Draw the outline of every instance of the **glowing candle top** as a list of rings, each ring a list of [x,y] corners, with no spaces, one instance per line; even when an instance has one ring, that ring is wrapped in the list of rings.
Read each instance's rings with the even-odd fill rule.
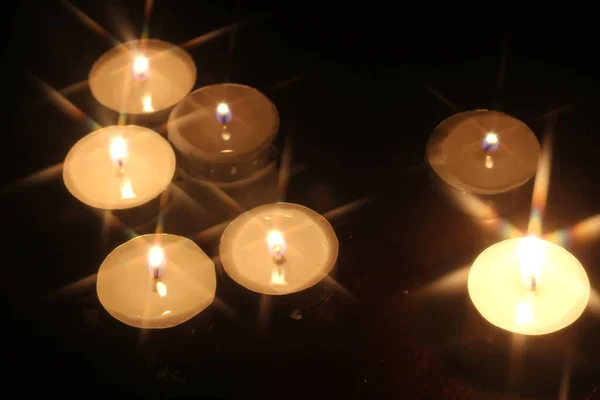
[[[253,88],[237,84],[219,84],[203,87],[193,92],[174,107],[169,117],[168,126],[168,138],[183,154],[205,162],[229,162],[244,159],[270,147],[278,131],[279,119],[276,107],[264,94]]]
[[[128,114],[137,114],[148,113],[165,109],[171,107],[186,96],[194,86],[196,78],[196,68],[193,60],[189,54],[178,46],[157,40],[133,40],[119,45],[102,55],[94,64],[89,76],[89,83],[92,94],[103,105],[113,110]]]
[[[333,229],[327,220],[314,211],[299,205],[287,203],[275,203],[257,207],[239,216],[227,227],[222,236],[219,249],[219,253],[224,269],[233,280],[252,291],[265,294],[280,295],[296,292],[309,288],[325,278],[335,265],[338,253],[338,241]]]
[[[427,159],[434,172],[446,183],[462,191],[474,194],[485,195],[502,193],[517,188],[531,179],[535,174],[541,154],[541,148],[535,135],[524,123],[506,114],[496,111],[478,110],[455,114],[438,125],[427,144]]]
[[[113,126],[102,128],[84,137],[75,144],[68,153],[63,166],[63,180],[70,193],[84,203],[96,208],[105,209],[124,209],[138,206],[151,200],[165,190],[170,183],[175,171],[175,155],[169,143],[160,135],[149,129],[132,125],[126,126]]]
[[[146,328],[168,328],[186,321],[208,307],[214,298],[216,287],[216,276],[213,262],[194,242],[180,236],[168,234],[151,234],[137,237],[114,249],[105,259],[98,271],[97,286],[98,298],[105,309],[114,317],[122,322],[135,327]]]
[[[590,282],[584,269],[576,258],[560,246],[534,237],[507,240],[496,244],[483,251],[474,262],[468,275],[468,290],[472,301],[479,313],[488,321],[494,325],[512,332],[527,335],[536,335],[547,334],[563,329],[577,320],[586,308],[590,295]]]

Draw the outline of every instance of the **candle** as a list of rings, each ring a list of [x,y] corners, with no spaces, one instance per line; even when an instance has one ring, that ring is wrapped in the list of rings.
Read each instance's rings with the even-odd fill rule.
[[[271,151],[271,146],[279,128],[279,119],[276,107],[266,96],[257,90],[247,86],[236,84],[217,84],[201,88],[193,92],[172,109],[168,122],[168,137],[181,156],[180,166],[190,175],[210,179],[214,181],[233,181],[245,179],[265,166]]]
[[[161,110],[171,107],[185,97],[194,86],[196,77],[196,68],[193,60],[189,54],[178,46],[158,40],[135,40],[117,46],[104,54],[95,62],[89,76],[89,83],[92,94],[100,103],[109,108],[127,114],[142,114]]]
[[[473,263],[468,276],[468,292],[473,303],[481,315],[493,325],[512,332],[527,335],[539,335],[552,333],[568,326],[577,320],[586,308],[590,295],[590,283],[584,269],[577,259],[566,250],[558,245],[533,237],[502,241],[484,250]]]
[[[213,262],[193,241],[173,234],[150,234],[137,237],[114,249],[106,258],[100,267],[97,280],[97,291],[100,302],[109,314],[120,321],[131,326],[141,328],[166,328],[178,325],[190,319],[210,305],[214,298],[216,289],[216,276]]]
[[[478,110],[458,113],[445,120],[437,126],[427,145],[427,159],[434,172],[447,184],[461,191],[478,195],[489,195],[507,192],[523,185],[535,175],[541,152],[539,142],[531,130],[522,122],[508,115],[496,111]]]
[[[299,205],[287,203],[274,203],[257,207],[237,217],[225,230],[220,241],[219,254],[224,269],[234,281],[254,292],[272,295],[282,295],[296,292],[309,288],[322,280],[334,267],[338,254],[338,240],[332,227],[326,219],[314,211]]]
[[[175,171],[175,155],[170,145],[162,136],[151,130],[139,126],[129,125],[127,126],[109,126],[90,133],[77,142],[67,154],[63,167],[63,180],[70,193],[80,201],[92,207],[111,210],[132,208],[148,202],[165,190],[170,183]]]

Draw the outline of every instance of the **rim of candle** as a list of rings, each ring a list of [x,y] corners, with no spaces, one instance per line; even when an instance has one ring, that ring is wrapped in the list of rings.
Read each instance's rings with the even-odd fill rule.
[[[216,186],[222,189],[234,189],[247,186],[259,181],[269,174],[276,170],[277,166],[275,161],[272,161],[247,178],[231,182],[223,181],[214,181],[204,178],[200,178],[193,176],[182,168],[178,170],[178,173],[185,179],[197,185]]]
[[[323,230],[327,238],[331,240],[329,249],[330,251],[326,263],[327,267],[321,271],[324,276],[328,275],[336,265],[339,254],[339,240],[331,224],[325,217],[313,210],[305,206],[293,203],[283,202],[277,202],[262,205],[254,208],[241,214],[228,224],[220,238],[219,247],[219,255],[221,263],[224,269],[235,282],[249,290],[256,293],[268,295],[286,295],[296,293],[307,289],[319,283],[323,278],[319,279],[312,279],[297,287],[291,291],[279,291],[269,286],[270,291],[264,290],[255,290],[256,286],[250,279],[238,274],[234,277],[228,271],[235,269],[231,266],[233,263],[233,258],[228,250],[224,247],[233,241],[232,237],[236,234],[232,230],[237,228],[239,223],[267,209],[271,209],[275,207],[279,210],[288,207],[296,210],[300,210],[307,215]],[[284,266],[286,262],[279,264],[273,261],[275,266]],[[265,251],[271,259],[273,254],[269,254],[265,244]]]
[[[490,246],[483,250],[477,257],[473,263],[469,272],[467,280],[467,287],[470,299],[475,308],[484,319],[493,325],[497,327],[512,333],[531,336],[537,336],[551,334],[564,329],[571,325],[579,319],[587,307],[591,293],[591,285],[587,274],[582,264],[574,255],[564,248],[554,243],[535,237],[520,237],[501,241]],[[475,289],[475,285],[481,283],[481,281],[474,282],[473,275],[485,270],[486,264],[481,260],[486,258],[489,254],[497,250],[502,247],[509,246],[512,248],[515,243],[514,250],[518,253],[519,245],[526,240],[534,240],[539,242],[535,246],[543,246],[545,250],[549,249],[560,252],[564,255],[571,261],[570,265],[574,265],[578,276],[585,282],[585,287],[588,298],[582,299],[574,298],[581,301],[575,302],[571,308],[565,314],[560,316],[560,323],[555,321],[552,325],[554,329],[548,329],[541,332],[532,332],[525,329],[517,330],[514,323],[510,327],[502,323],[489,312],[489,309],[482,306],[489,303],[489,293],[486,293],[486,300],[481,300],[480,296],[476,295],[481,291]],[[523,276],[519,276],[515,280],[516,285],[520,284],[523,285],[523,292],[528,294],[522,298],[526,300],[528,296],[536,296],[538,295],[549,296],[553,295],[544,291],[544,285],[543,278],[541,283],[535,282],[536,287],[532,287],[528,290],[527,286],[523,281]],[[498,298],[496,304],[505,301],[501,298]],[[486,282],[489,286],[497,284],[495,282]],[[520,257],[515,253],[515,260]],[[544,275],[543,268],[539,275]],[[502,322],[506,321],[502,318]]]
[[[499,111],[483,109],[478,109],[459,112],[448,117],[438,124],[428,140],[426,147],[426,160],[430,167],[441,180],[455,189],[477,195],[493,195],[505,193],[521,187],[531,180],[536,175],[538,162],[541,156],[541,147],[537,138],[531,129],[522,121],[508,114]],[[537,146],[537,151],[535,155],[535,159],[530,163],[533,167],[529,173],[524,173],[522,178],[517,180],[513,183],[497,189],[489,189],[475,186],[463,181],[453,173],[448,171],[445,161],[445,156],[439,155],[442,153],[441,146],[443,142],[450,134],[451,128],[469,117],[476,117],[485,114],[492,115],[513,120],[515,125],[528,135],[529,139],[535,139]],[[482,169],[491,169],[496,163],[493,159],[499,149],[487,151],[482,148],[481,152],[482,156],[481,163],[478,163]],[[482,132],[482,136],[477,143],[475,140],[472,145],[482,147],[482,142],[491,132],[495,135],[499,142],[495,146],[502,146],[502,139],[500,133],[490,127]],[[433,161],[442,159],[443,162]],[[491,161],[487,156],[493,157]]]
[[[151,201],[165,191],[171,182],[175,173],[176,161],[176,156],[171,146],[167,140],[159,134],[152,130],[147,128],[135,125],[114,125],[101,128],[86,135],[75,143],[68,152],[63,163],[63,169],[62,174],[64,184],[71,195],[83,203],[91,207],[104,210],[119,210],[128,209],[140,206]],[[92,140],[97,136],[118,137],[128,136],[123,134],[132,128],[138,133],[142,132],[150,137],[164,148],[164,154],[168,157],[167,164],[172,166],[169,178],[165,175],[164,184],[156,185],[155,190],[142,196],[134,197],[139,200],[128,199],[131,201],[109,204],[105,201],[90,198],[81,192],[71,175],[70,167],[75,156],[88,140]],[[128,148],[128,154],[135,154],[135,152]],[[109,152],[107,140],[107,153]],[[149,164],[153,160],[148,160]]]
[[[132,115],[143,115],[167,109],[172,107],[188,95],[193,88],[195,84],[197,73],[197,67],[191,55],[183,48],[175,44],[156,39],[134,39],[117,45],[104,53],[95,61],[88,75],[88,80],[90,89],[94,98],[104,106],[110,109]],[[131,55],[131,63],[125,64],[122,68],[133,68],[133,61],[147,48],[151,48],[159,53],[152,56],[146,56],[149,63],[149,69],[152,69],[153,61],[162,54],[171,53],[178,57],[189,67],[190,79],[189,89],[181,90],[182,94],[177,101],[171,101],[169,105],[165,105],[160,107],[153,106],[151,111],[147,111],[147,107],[144,103],[139,111],[124,109],[119,105],[109,103],[101,93],[95,82],[99,72],[107,62],[111,61],[114,57],[122,54]],[[133,76],[133,71],[128,72]],[[140,102],[145,101],[141,97]]]
[[[214,261],[192,240],[178,235],[165,233],[154,233],[137,236],[114,248],[105,258],[99,268],[96,288],[99,300],[105,310],[113,317],[123,323],[137,328],[150,329],[162,329],[177,326],[191,319],[210,306],[214,300],[216,293],[217,281]],[[152,247],[159,243],[163,251],[175,243],[165,243],[172,240],[178,245],[190,246],[197,254],[204,257],[203,263],[206,263],[206,268],[211,267],[210,282],[203,280],[201,284],[207,284],[196,291],[187,293],[197,295],[195,305],[191,300],[186,303],[187,308],[183,310],[177,310],[176,318],[170,312],[151,317],[139,315],[135,318],[110,304],[103,294],[105,293],[102,287],[105,281],[101,278],[101,274],[108,273],[102,269],[110,262],[112,257],[117,257],[130,247],[139,245],[140,271],[140,276],[144,276],[151,280],[147,268],[142,268],[148,261],[148,253]],[[160,279],[153,281],[159,283],[163,280],[169,284],[169,261],[165,253],[165,270]],[[164,296],[156,292],[152,287],[148,286],[148,297],[157,299]],[[199,267],[197,263],[186,268],[191,272],[199,273]],[[166,296],[172,295],[173,289],[171,285],[171,292],[167,289]],[[203,290],[202,295],[210,294],[201,299],[199,290]],[[117,274],[123,271],[117,268]],[[128,283],[124,281],[124,288]],[[143,242],[139,244],[134,242]]]
[[[272,143],[278,133],[280,122],[279,114],[276,106],[266,95],[257,89],[243,84],[235,83],[221,83],[219,84],[207,85],[193,91],[184,99],[174,106],[171,112],[167,123],[168,131],[168,138],[183,154],[192,156],[199,159],[217,164],[224,164],[247,159],[249,155],[257,154]],[[183,108],[188,106],[187,102],[194,104],[193,96],[219,88],[228,88],[230,87],[251,91],[255,95],[260,96],[268,105],[273,117],[273,123],[267,130],[262,140],[258,142],[251,148],[242,152],[235,152],[220,153],[204,150],[190,143],[179,130],[178,125],[178,120],[184,120],[192,114],[180,115]],[[226,103],[230,112],[233,112],[232,119],[236,118],[235,110],[232,110],[232,106],[227,99],[216,99],[215,104],[211,107],[207,106],[204,111],[212,118],[216,118],[215,113],[218,106],[222,103]],[[230,132],[231,135],[235,135],[235,132]]]

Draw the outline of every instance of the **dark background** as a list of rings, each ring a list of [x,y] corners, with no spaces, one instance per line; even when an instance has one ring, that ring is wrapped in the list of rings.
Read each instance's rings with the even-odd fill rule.
[[[554,131],[552,175],[543,227],[547,233],[600,213],[600,144],[597,115],[599,63],[596,27],[579,20],[557,23],[542,19],[514,28],[480,10],[456,11],[433,18],[426,12],[368,3],[330,5],[289,3],[278,8],[240,2],[156,1],[150,19],[150,36],[177,44],[230,24],[250,19],[250,23],[189,50],[199,69],[196,87],[225,81],[243,83],[265,92],[278,107],[282,123],[276,146],[281,149],[286,138],[293,140],[293,162],[306,168],[291,179],[285,198],[323,213],[370,195],[373,201],[332,221],[340,241],[340,257],[334,278],[346,291],[322,285],[299,295],[267,300],[245,292],[220,272],[216,303],[192,320],[169,330],[143,331],[123,325],[109,316],[99,304],[93,282],[73,294],[54,296],[62,287],[95,273],[105,256],[128,237],[117,227],[101,238],[101,221],[97,214],[70,196],[59,177],[15,189],[14,181],[61,162],[72,145],[90,130],[85,123],[62,112],[42,92],[36,78],[59,90],[86,79],[93,62],[113,45],[82,23],[58,1],[3,4],[5,110],[3,171],[4,253],[2,290],[8,317],[3,319],[3,390],[65,396],[126,395],[142,398],[307,398],[493,399],[536,398],[600,399],[600,316],[588,310],[575,325],[548,338],[527,339],[520,354],[514,350],[517,340],[488,326],[474,310],[464,291],[424,299],[417,294],[430,282],[470,262],[481,250],[502,238],[497,231],[482,228],[473,218],[461,214],[431,188],[423,161],[426,141],[437,124],[457,111],[484,108],[501,110],[526,122],[541,139],[544,131]],[[128,29],[138,36],[144,23],[144,1],[80,1],[73,3],[115,37],[124,40]],[[596,238],[571,241],[569,248],[586,267],[593,287],[600,285],[600,247]],[[85,87],[66,96],[82,111],[106,125],[117,121],[102,111]],[[527,204],[506,217],[525,230],[529,212]],[[215,256],[218,237],[199,244],[209,255]],[[268,324],[258,317],[260,301],[270,303]],[[289,318],[298,309],[302,319]]]

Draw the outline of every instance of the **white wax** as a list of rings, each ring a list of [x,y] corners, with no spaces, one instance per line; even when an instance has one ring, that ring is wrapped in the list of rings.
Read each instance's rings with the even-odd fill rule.
[[[276,107],[266,96],[254,88],[237,84],[219,84],[203,87],[193,92],[172,109],[168,123],[168,138],[182,153],[204,161],[215,162],[224,162],[241,159],[254,154],[270,146],[278,131],[279,119]],[[230,118],[225,125],[217,114],[217,108],[230,111]]]
[[[506,114],[495,111],[479,110],[455,114],[438,125],[427,144],[427,160],[437,175],[448,184],[458,189],[469,193],[486,195],[502,193],[516,188],[526,183],[535,175],[541,152],[539,143],[533,132],[522,122]],[[486,136],[497,139],[497,150],[485,151],[483,141]]]
[[[275,203],[260,206],[240,215],[225,230],[221,238],[219,253],[224,269],[233,280],[252,291],[271,295],[282,295],[300,291],[309,288],[322,280],[334,267],[338,254],[338,240],[332,227],[326,219],[314,211],[299,205],[287,203]],[[279,232],[285,242],[285,261],[278,265],[269,250],[267,239],[272,231]]]
[[[139,114],[157,111],[171,107],[185,97],[192,89],[195,84],[196,76],[196,67],[194,61],[186,51],[175,45],[157,40],[136,40],[119,45],[102,55],[93,66],[89,76],[89,83],[92,94],[103,105],[116,111],[129,114]],[[146,63],[139,63],[139,56],[147,58],[147,75],[145,79],[135,76],[135,67]]]
[[[139,328],[166,328],[178,325],[192,318],[211,304],[214,298],[216,289],[216,275],[213,261],[191,240],[171,234],[150,234],[137,237],[114,249],[106,258],[100,267],[97,280],[97,291],[100,302],[109,314],[124,323]],[[154,281],[150,272],[148,258],[150,250],[157,245],[163,250],[166,262],[160,279],[162,292],[153,291]]]
[[[500,242],[484,250],[473,263],[468,278],[468,292],[475,307],[484,318],[497,327],[516,333],[527,335],[538,335],[552,333],[568,326],[578,319],[587,306],[590,295],[590,284],[585,270],[576,258],[560,246],[540,239],[528,238],[519,238]],[[536,290],[532,291],[525,278],[530,271],[536,278]]]
[[[77,142],[67,154],[63,167],[63,180],[70,193],[82,202],[90,206],[101,209],[126,209],[141,205],[153,199],[166,189],[170,183],[175,171],[175,155],[169,143],[157,133],[149,129],[132,125],[126,126],[109,126],[90,133]],[[124,175],[118,177],[117,168],[111,158],[111,141],[120,137],[124,138],[127,144],[127,156],[123,167]]]

